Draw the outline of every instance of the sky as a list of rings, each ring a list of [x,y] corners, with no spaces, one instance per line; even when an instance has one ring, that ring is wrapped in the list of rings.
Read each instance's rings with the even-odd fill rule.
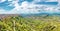
[[[59,13],[60,11],[60,0],[0,0],[0,14],[30,14],[43,13]]]

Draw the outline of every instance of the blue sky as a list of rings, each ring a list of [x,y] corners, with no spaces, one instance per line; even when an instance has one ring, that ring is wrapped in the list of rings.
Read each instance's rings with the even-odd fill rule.
[[[45,12],[48,13],[58,13],[59,12],[58,8],[59,10],[60,8],[59,4],[60,6],[59,1],[60,0],[0,0],[0,14],[32,14]]]

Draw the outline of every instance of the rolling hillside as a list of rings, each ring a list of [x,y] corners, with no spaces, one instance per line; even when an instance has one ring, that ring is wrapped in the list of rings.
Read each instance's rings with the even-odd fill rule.
[[[60,16],[32,16],[28,17],[16,16],[9,16],[11,15],[7,16],[5,19],[5,17],[0,20],[0,31],[60,31]],[[1,14],[1,16],[2,16],[2,15]]]

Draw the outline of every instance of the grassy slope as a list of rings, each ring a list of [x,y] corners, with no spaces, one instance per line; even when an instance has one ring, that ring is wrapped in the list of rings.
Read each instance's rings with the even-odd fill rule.
[[[24,18],[20,16],[15,16],[17,17],[8,17],[1,19],[0,20],[0,31],[60,31],[60,17],[58,16],[53,16],[41,17],[43,16],[39,17],[31,17],[27,18],[29,17],[24,17]]]

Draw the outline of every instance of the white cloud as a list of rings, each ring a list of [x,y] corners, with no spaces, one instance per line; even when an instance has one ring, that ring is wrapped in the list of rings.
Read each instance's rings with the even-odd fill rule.
[[[1,15],[1,13],[4,14],[18,14],[27,13],[25,14],[33,13],[37,13],[37,10],[34,9],[35,5],[33,4],[29,4],[27,1],[23,2],[21,6],[16,2],[18,1],[15,1],[11,4],[14,4],[15,8],[10,11],[8,11],[2,10],[4,11],[0,10],[3,12],[0,12]],[[33,9],[28,9],[28,8],[32,8]],[[22,8],[23,8],[23,9],[22,10]]]
[[[5,1],[7,0],[0,0],[0,4],[1,3]]]
[[[46,12],[56,12],[57,11],[57,8],[48,6],[48,7],[44,5],[37,5],[37,4],[34,4],[34,1],[32,3],[29,3],[29,2],[25,1],[22,3],[22,5],[20,5],[18,3],[19,0],[12,1],[12,3],[10,4],[10,7],[11,5],[15,6],[15,8],[10,11],[6,11],[2,9],[0,10],[0,14],[22,14],[22,13],[26,13],[26,14],[33,13],[34,14],[34,13],[40,13],[40,12],[43,11],[43,8]],[[37,0],[35,0],[35,2],[41,1],[40,0],[37,1]],[[42,10],[39,12],[38,10]],[[44,8],[44,7],[47,7],[47,8]],[[9,0],[10,2],[11,0]],[[56,9],[56,11],[54,11]],[[36,9],[39,8],[39,9]],[[36,7],[38,7],[36,8]],[[55,8],[55,9],[54,8]]]
[[[7,0],[10,1],[14,1],[12,0]]]
[[[34,2],[39,2],[43,1],[54,2],[59,1],[57,0],[34,0]]]
[[[56,2],[58,0],[46,0],[49,2]]]

